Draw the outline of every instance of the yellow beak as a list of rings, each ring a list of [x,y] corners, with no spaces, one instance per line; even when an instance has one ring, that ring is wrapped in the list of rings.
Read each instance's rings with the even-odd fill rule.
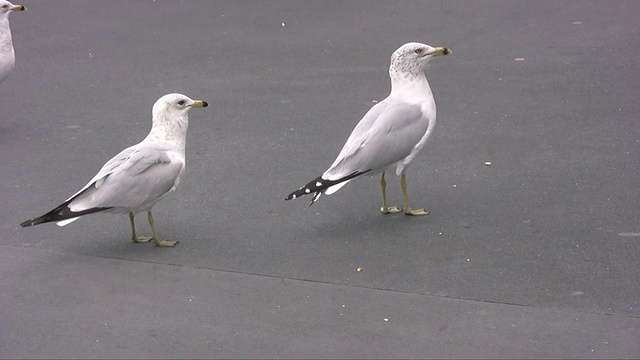
[[[195,100],[193,104],[192,103],[192,107],[208,107],[209,105],[206,101],[200,100]]]
[[[450,48],[442,47],[436,47],[432,53],[430,54],[433,56],[443,55],[447,55],[452,54],[452,50]]]
[[[26,11],[27,9],[27,7],[22,5],[14,5],[14,8],[13,6],[12,10],[17,11]]]

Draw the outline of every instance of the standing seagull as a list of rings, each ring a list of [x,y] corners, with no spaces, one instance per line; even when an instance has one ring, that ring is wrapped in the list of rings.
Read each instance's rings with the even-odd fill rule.
[[[207,107],[208,103],[201,100],[193,100],[183,94],[169,94],[160,98],[154,105],[151,131],[143,141],[124,150],[107,162],[94,177],[79,191],[53,210],[41,216],[21,223],[22,228],[49,222],[55,222],[60,226],[67,225],[84,215],[97,212],[129,213],[133,242],[147,242],[151,240],[158,246],[173,247],[178,241],[159,240],[155,231],[151,208],[167,194],[178,186],[185,171],[186,160],[185,156],[186,136],[188,125],[188,112],[194,107]],[[135,229],[134,214],[147,210],[152,237],[137,237]]]
[[[451,49],[442,47],[433,47],[420,43],[411,42],[403,45],[392,54],[389,72],[391,80],[391,91],[388,97],[371,108],[356,126],[334,162],[322,175],[285,197],[285,201],[308,194],[314,193],[310,206],[324,193],[330,196],[351,180],[366,173],[376,174],[381,172],[382,206],[380,210],[384,215],[402,212],[408,215],[428,215],[424,209],[412,209],[409,204],[405,176],[407,167],[425,145],[434,130],[436,119],[436,105],[425,72],[429,60],[435,56],[452,54]],[[395,169],[396,175],[401,175],[400,183],[404,201],[403,209],[393,206],[387,206],[385,172]]]
[[[20,5],[14,5],[8,1],[0,0],[0,84],[4,81],[13,70],[15,66],[15,54],[13,46],[10,26],[9,21],[9,14],[13,11],[26,11],[27,7]]]

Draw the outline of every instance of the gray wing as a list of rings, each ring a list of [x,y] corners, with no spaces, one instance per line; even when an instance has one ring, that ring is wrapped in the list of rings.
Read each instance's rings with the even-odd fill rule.
[[[339,162],[350,154],[359,147],[366,137],[367,134],[375,122],[384,111],[388,109],[390,103],[387,98],[372,107],[363,117],[358,123],[348,138],[336,159],[329,169],[329,170],[335,167]]]
[[[154,204],[176,185],[176,181],[184,168],[184,162],[172,160],[164,149],[158,148],[150,144],[139,144],[122,152],[108,162],[84,189],[75,195],[68,208],[75,212],[97,207],[116,207],[132,209]]]
[[[132,153],[136,151],[136,150],[140,144],[138,144],[125,149],[108,161],[90,181],[81,189],[73,195],[66,200],[67,201],[75,197],[81,193],[89,187],[94,185],[97,181],[101,181],[110,174],[127,160]]]
[[[429,126],[429,120],[423,113],[420,105],[398,102],[391,99],[387,99],[372,108],[363,118],[353,131],[334,163],[323,175],[323,179],[334,180],[339,179],[355,172],[362,172],[381,169],[407,157],[425,134]]]

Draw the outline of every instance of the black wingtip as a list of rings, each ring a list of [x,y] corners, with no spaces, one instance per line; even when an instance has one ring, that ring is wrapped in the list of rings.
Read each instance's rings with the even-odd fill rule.
[[[56,222],[78,217],[92,213],[98,212],[106,210],[111,209],[111,207],[96,208],[87,209],[82,211],[76,212],[71,211],[68,206],[71,201],[67,201],[49,212],[41,216],[25,221],[20,224],[21,227],[28,227],[50,222]]]
[[[21,223],[20,226],[24,228],[27,227],[33,226],[34,225],[38,225],[35,222],[36,219],[29,219],[31,220],[27,220]]]
[[[313,196],[311,202],[310,200],[309,206],[312,206],[320,197],[323,193],[324,192],[318,191],[316,192],[315,192]]]
[[[22,222],[20,225],[22,228],[38,225],[44,223],[55,221],[60,221],[77,216],[71,216],[64,218],[58,214],[61,209],[57,208],[44,215]]]
[[[285,197],[285,200],[295,199],[299,197],[313,193],[313,198],[310,204],[311,205],[319,199],[325,189],[335,185],[352,179],[356,177],[364,174],[369,171],[363,172],[356,172],[337,180],[328,180],[324,179],[320,176]]]
[[[321,177],[317,177],[317,178],[298,189],[285,197],[285,200],[295,199],[299,197],[320,191],[332,185],[330,181],[325,180]]]
[[[47,218],[50,217],[48,212],[47,214],[43,215],[39,217],[27,220],[19,224],[23,228],[24,228],[33,226],[48,222],[55,221]]]

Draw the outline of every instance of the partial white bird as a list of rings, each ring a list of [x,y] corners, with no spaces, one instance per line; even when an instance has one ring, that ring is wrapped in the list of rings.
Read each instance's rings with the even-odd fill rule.
[[[151,208],[167,194],[177,188],[185,171],[186,160],[185,156],[186,138],[188,126],[188,112],[195,107],[207,107],[208,103],[201,100],[193,100],[184,95],[175,93],[162,96],[153,106],[152,128],[146,138],[141,142],[124,150],[107,162],[93,178],[81,189],[56,208],[41,216],[21,223],[22,228],[49,222],[55,222],[60,226],[67,225],[84,215],[98,212],[129,213],[133,242],[147,242],[151,240],[158,246],[174,246],[178,241],[159,240],[156,233]],[[137,237],[135,228],[134,214],[147,210],[152,237]]]
[[[15,54],[13,46],[11,31],[9,21],[9,14],[14,11],[24,11],[28,9],[22,5],[15,5],[8,1],[0,0],[0,83],[2,83],[9,75],[13,70],[15,66]]]
[[[406,186],[406,175],[407,167],[422,149],[433,132],[436,122],[436,107],[432,92],[425,74],[428,62],[434,56],[452,54],[451,49],[443,47],[433,47],[420,43],[411,42],[403,45],[392,54],[389,72],[391,80],[391,91],[388,97],[372,107],[355,127],[333,164],[322,175],[285,197],[287,201],[307,194],[314,193],[310,206],[323,194],[332,195],[351,180],[364,174],[376,174],[381,172],[382,206],[380,211],[385,214],[403,212],[408,215],[425,215],[429,213],[423,209],[414,209],[410,207]],[[387,206],[385,172],[393,170],[401,177],[400,183],[404,202],[402,210],[395,206]]]

